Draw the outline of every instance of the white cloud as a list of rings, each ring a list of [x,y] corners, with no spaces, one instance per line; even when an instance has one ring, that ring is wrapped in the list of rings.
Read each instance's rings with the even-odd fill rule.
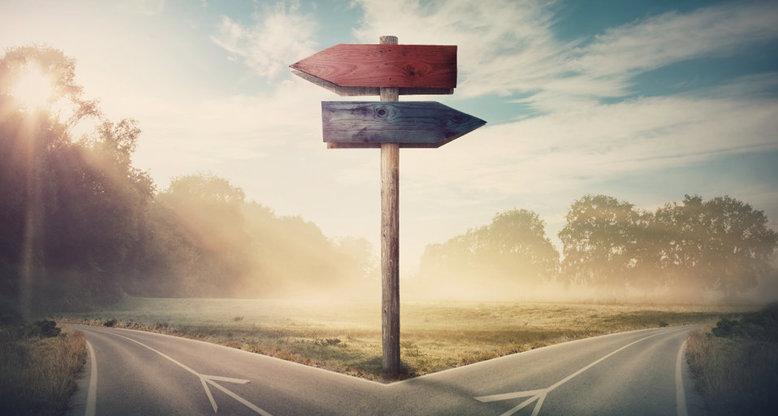
[[[586,44],[586,39],[562,43],[553,32],[553,1],[526,0],[516,1],[503,0],[476,2],[457,0],[421,3],[411,0],[389,3],[378,0],[356,0],[364,10],[364,21],[353,31],[360,41],[374,43],[380,34],[398,34],[401,43],[459,44],[459,83],[456,94],[462,98],[489,94],[508,95],[516,93],[532,93],[524,101],[542,112],[570,109],[606,97],[628,96],[631,78],[638,73],[694,58],[732,55],[743,47],[778,38],[778,3],[768,2],[713,6],[682,14],[673,12],[633,22],[609,29]]]
[[[447,146],[442,156],[405,171],[424,193],[437,187],[480,193],[489,189],[494,202],[517,192],[543,192],[551,190],[572,192],[583,184],[601,181],[628,172],[662,169],[727,153],[778,147],[775,136],[778,107],[774,101],[759,101],[747,94],[778,80],[775,74],[748,77],[690,96],[641,98],[610,105],[600,103],[600,98],[626,96],[631,77],[640,72],[699,57],[730,55],[743,47],[778,38],[778,4],[756,3],[734,6],[726,5],[701,8],[685,14],[669,13],[636,21],[608,30],[588,43],[562,43],[553,35],[550,2],[534,1],[475,2],[453,1],[424,3],[408,0],[392,4],[376,0],[358,0],[366,15],[354,34],[363,42],[374,42],[379,34],[398,34],[401,43],[454,43],[459,45],[460,86],[456,96],[532,92],[528,97],[516,100],[534,107],[545,115],[514,123],[486,127]]]
[[[778,149],[778,144],[774,132],[778,130],[778,103],[773,101],[697,98],[689,96],[647,98],[614,104],[592,104],[568,111],[562,111],[517,122],[483,128],[451,144],[439,157],[406,168],[407,176],[416,180],[420,188],[457,187],[464,193],[490,191],[490,198],[495,201],[518,192],[532,194],[551,192],[574,193],[590,184],[601,182],[626,174],[655,171],[682,166],[730,153]]]
[[[286,72],[289,64],[313,53],[316,45],[313,39],[317,25],[311,16],[299,12],[299,4],[280,2],[271,8],[267,7],[254,17],[255,22],[251,25],[244,25],[226,16],[223,17],[217,34],[210,37],[212,41],[242,60],[259,75],[271,80]]]
[[[561,67],[566,76],[559,76],[559,72],[549,71],[550,77],[539,80],[539,93],[529,99],[540,111],[552,111],[576,105],[583,99],[595,100],[604,97],[617,97],[629,95],[632,79],[637,74],[687,60],[709,57],[728,57],[740,52],[744,48],[759,46],[764,42],[778,38],[778,4],[767,2],[731,5],[727,4],[698,9],[685,14],[672,12],[608,29],[602,34],[595,37],[591,43],[568,51]]]
[[[622,78],[640,71],[652,70],[672,63],[700,57],[727,56],[737,52],[739,47],[778,38],[778,5],[774,1],[744,5],[724,5],[698,9],[685,15],[673,12],[610,29],[595,38],[591,44],[577,51],[582,56],[572,62],[572,66],[584,73]]]
[[[389,2],[377,0],[356,0],[357,4],[364,10],[364,20],[353,32],[359,40],[366,43],[376,43],[379,36],[391,34],[398,36],[400,43],[457,44],[458,48],[459,81],[457,95],[474,96],[492,93],[505,94],[518,91],[532,91],[538,87],[537,79],[542,79],[558,73],[558,67],[568,46],[556,41],[551,30],[553,15],[548,7],[553,1],[520,0],[500,0],[476,2],[465,0],[451,0],[420,3],[412,0]]]

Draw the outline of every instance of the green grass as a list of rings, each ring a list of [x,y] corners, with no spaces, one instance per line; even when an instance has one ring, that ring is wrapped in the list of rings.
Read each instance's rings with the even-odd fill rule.
[[[230,299],[171,299],[129,298],[108,309],[92,313],[71,314],[64,318],[95,324],[147,330],[195,338],[374,380],[383,379],[381,367],[381,321],[379,304],[365,302],[339,303]],[[626,330],[713,321],[724,313],[743,309],[703,306],[619,305],[488,302],[442,302],[438,303],[404,303],[401,308],[401,353],[406,377],[429,373],[565,341]]]
[[[85,362],[86,348],[83,334],[66,330],[57,334],[46,326],[41,334],[40,326],[30,325],[23,327],[16,325],[0,327],[0,415],[58,415],[64,413],[71,395],[76,386],[75,381]]]

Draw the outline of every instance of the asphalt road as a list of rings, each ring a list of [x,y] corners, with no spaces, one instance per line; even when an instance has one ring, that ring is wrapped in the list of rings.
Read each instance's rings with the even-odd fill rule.
[[[70,410],[71,415],[343,415],[701,415],[701,401],[692,388],[682,351],[687,334],[694,327],[666,328],[627,332],[564,343],[390,384],[382,384],[208,343],[158,334],[110,328],[75,326],[86,335],[90,349],[90,359]]]

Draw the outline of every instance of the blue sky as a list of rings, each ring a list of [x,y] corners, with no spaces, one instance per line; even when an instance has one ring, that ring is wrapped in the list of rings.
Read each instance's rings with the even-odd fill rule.
[[[693,193],[708,198],[729,194],[766,213],[774,230],[778,225],[778,3],[767,1],[409,1],[125,1],[0,1],[0,48],[44,42],[77,59],[77,79],[113,119],[136,118],[144,131],[134,160],[137,167],[149,170],[162,190],[172,177],[199,172],[213,172],[245,190],[248,196],[284,215],[299,215],[318,224],[329,237],[360,236],[379,246],[379,156],[376,150],[327,150],[321,139],[320,101],[342,99],[291,75],[288,65],[336,43],[376,43],[380,34],[398,35],[401,44],[458,44],[459,83],[454,95],[405,97],[401,100],[435,100],[488,121],[488,125],[439,149],[409,149],[401,152],[401,262],[405,274],[412,274],[424,247],[489,222],[498,211],[523,207],[540,213],[554,242],[571,202],[588,193],[605,193],[649,210]]]

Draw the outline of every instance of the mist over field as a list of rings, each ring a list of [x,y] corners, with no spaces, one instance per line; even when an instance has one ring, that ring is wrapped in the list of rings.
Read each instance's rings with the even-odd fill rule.
[[[421,282],[428,293],[456,298],[576,300],[594,300],[697,303],[716,302],[769,301],[775,299],[776,275],[774,253],[777,235],[767,225],[767,218],[748,204],[726,196],[705,201],[699,196],[686,196],[682,202],[668,203],[653,211],[636,208],[633,204],[605,195],[586,195],[573,202],[566,215],[566,226],[558,233],[563,246],[560,254],[545,233],[543,221],[532,211],[517,209],[497,214],[491,223],[456,236],[445,242],[428,245],[421,262]]]
[[[27,316],[35,311],[76,310],[109,304],[128,296],[160,297],[328,299],[332,301],[376,299],[380,296],[380,262],[375,249],[365,238],[326,236],[318,225],[299,216],[277,215],[272,208],[246,198],[244,189],[217,175],[199,172],[172,178],[161,190],[148,173],[133,166],[133,155],[142,132],[137,120],[109,120],[75,80],[76,62],[59,50],[43,46],[11,48],[0,60],[0,185],[5,196],[0,201],[0,285],[5,313]],[[560,246],[553,245],[539,213],[519,207],[496,213],[491,222],[459,233],[446,241],[428,241],[418,271],[401,277],[401,293],[405,300],[517,300],[649,302],[653,303],[766,302],[778,297],[775,250],[778,239],[765,214],[744,201],[724,195],[708,199],[692,194],[649,211],[607,194],[583,194],[569,206],[559,237]]]

